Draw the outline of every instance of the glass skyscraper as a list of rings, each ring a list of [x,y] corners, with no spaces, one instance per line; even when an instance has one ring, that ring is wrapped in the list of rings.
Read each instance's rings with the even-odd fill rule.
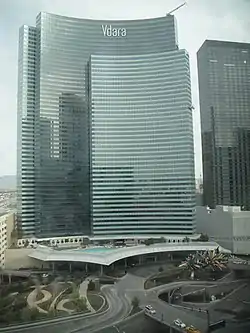
[[[225,205],[240,206],[244,209],[250,210],[250,78],[250,44],[242,43],[211,40],[206,40],[198,52],[198,66],[200,98],[203,163],[204,191],[204,203],[213,208],[217,205]]]
[[[178,48],[175,18],[171,14],[161,18],[127,21],[102,21],[71,18],[41,12],[37,18],[36,27],[23,26],[20,30],[19,55],[18,127],[18,228],[27,236],[47,237],[79,234],[90,235],[145,235],[168,234],[192,234],[195,229],[195,193],[194,160],[189,59],[187,52]]]

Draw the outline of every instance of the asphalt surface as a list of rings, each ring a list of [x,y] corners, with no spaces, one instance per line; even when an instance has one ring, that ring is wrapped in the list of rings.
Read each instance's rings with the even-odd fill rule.
[[[182,320],[187,326],[193,325],[202,331],[205,331],[207,327],[207,323],[204,319],[185,312],[180,308],[174,307],[163,301],[158,298],[158,294],[163,291],[171,290],[177,288],[182,285],[182,282],[175,282],[167,285],[168,286],[154,288],[148,291],[133,291],[134,296],[138,297],[140,299],[140,303],[142,307],[148,304],[152,305],[152,307],[156,310],[156,314],[149,316],[153,319],[160,323],[164,323],[168,326],[173,328],[181,332],[185,332],[174,325],[174,320],[178,318]]]
[[[123,333],[168,333],[171,331],[164,325],[162,325],[150,319],[145,316],[144,312],[137,314],[134,316],[127,319],[116,325],[105,328],[95,333],[118,333],[116,332]]]
[[[102,314],[95,314],[91,316],[86,317],[76,318],[72,317],[65,321],[57,321],[53,323],[49,322],[44,324],[41,324],[37,327],[33,326],[24,328],[23,326],[16,328],[11,327],[6,330],[0,330],[0,332],[23,333],[65,333],[76,333],[80,332],[85,333],[90,333],[97,329],[104,327],[121,320],[126,317],[129,312],[131,308],[130,302],[129,302],[124,295],[118,293],[114,286],[105,286],[101,289],[106,298],[108,302],[109,306],[108,310]]]
[[[136,296],[140,301],[140,305],[143,309],[146,304],[151,304],[156,311],[156,314],[151,316],[151,319],[143,316],[139,320],[144,323],[153,323],[159,327],[165,327],[166,333],[168,330],[165,324],[173,328],[177,331],[184,332],[174,325],[174,320],[179,318],[188,326],[192,325],[198,328],[201,332],[205,332],[207,328],[207,321],[206,314],[203,316],[193,311],[186,311],[180,307],[173,306],[159,299],[158,295],[163,292],[170,291],[184,285],[198,286],[199,287],[220,284],[220,282],[182,281],[175,282],[153,288],[148,290],[144,290],[144,284],[147,276],[152,274],[155,269],[155,265],[153,269],[149,270],[148,267],[142,267],[129,273],[112,286],[104,286],[102,290],[108,302],[109,307],[104,313],[91,315],[83,317],[70,317],[65,320],[59,320],[42,324],[38,326],[11,328],[4,330],[0,330],[0,332],[23,333],[93,333],[99,331],[105,333],[111,333],[115,332],[124,333],[131,332],[139,333],[142,326],[142,324],[136,324],[129,320],[122,322],[121,321],[128,316],[131,308],[131,300]],[[218,333],[234,333],[237,327],[237,333],[250,333],[249,324],[233,324],[228,327],[219,330]],[[154,327],[151,332],[158,332]],[[133,330],[138,326],[138,330]],[[147,329],[151,326],[147,324]],[[117,329],[118,325],[121,328]]]
[[[175,319],[179,318],[188,326],[192,325],[199,329],[202,332],[206,331],[208,326],[208,318],[205,312],[201,314],[194,311],[185,311],[180,307],[176,307],[169,304],[159,299],[158,296],[160,293],[170,291],[184,285],[196,285],[200,289],[205,286],[207,287],[216,285],[221,286],[223,291],[223,285],[228,285],[227,281],[219,282],[187,281],[189,282],[176,282],[170,283],[166,285],[156,287],[149,290],[143,290],[138,288],[137,290],[126,290],[129,297],[135,296],[139,298],[141,306],[144,306],[148,304],[152,305],[155,310],[156,310],[156,314],[152,315],[151,318],[159,322],[162,322],[178,331],[183,332],[183,330],[176,327],[174,323],[173,323]],[[235,301],[241,299],[246,300],[246,297],[243,297],[241,290],[239,288],[239,293],[237,292],[237,296],[233,296],[228,298],[224,301],[227,302],[231,299]],[[223,315],[217,312],[215,316],[215,310],[212,317],[210,313],[210,323],[213,323],[218,320],[222,319]],[[217,332],[228,332],[221,329]],[[216,304],[220,305],[220,301]],[[246,292],[242,292],[246,295]],[[208,305],[209,308],[209,302]]]

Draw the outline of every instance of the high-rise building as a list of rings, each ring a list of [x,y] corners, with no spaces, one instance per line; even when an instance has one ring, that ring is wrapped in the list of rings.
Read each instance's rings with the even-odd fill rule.
[[[18,226],[25,236],[45,237],[80,234],[108,235],[191,234],[195,231],[195,180],[189,57],[186,51],[178,48],[175,17],[171,15],[159,18],[128,21],[107,21],[70,18],[47,13],[39,13],[35,27],[23,26],[20,30],[19,63],[18,120],[18,210],[17,218]]]
[[[228,42],[212,40],[206,40],[198,52],[198,64],[201,122],[202,142],[203,156],[204,198],[204,203],[212,208],[217,205],[240,206],[244,209],[250,209],[250,44],[233,42]]]

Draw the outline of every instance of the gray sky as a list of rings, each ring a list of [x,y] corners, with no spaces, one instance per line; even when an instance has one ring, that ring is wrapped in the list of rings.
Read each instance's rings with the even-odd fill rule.
[[[70,16],[99,19],[131,19],[163,16],[172,9],[182,3],[182,0],[0,0],[0,95],[1,99],[0,108],[0,175],[16,174],[16,111],[18,30],[22,24],[35,25],[35,17],[41,11],[45,11]],[[191,60],[191,67],[194,113],[195,152],[196,160],[196,176],[200,176],[201,170],[200,118],[199,111],[196,53],[205,39],[216,39],[233,41],[250,42],[250,0],[187,0],[188,5],[179,10],[176,14],[178,24],[179,42],[180,47],[188,50]]]

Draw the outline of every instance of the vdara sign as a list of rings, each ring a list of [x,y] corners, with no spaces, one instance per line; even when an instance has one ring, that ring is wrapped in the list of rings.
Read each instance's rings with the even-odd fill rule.
[[[111,37],[125,37],[127,33],[126,29],[124,28],[114,28],[110,25],[102,25],[102,28],[104,36]]]

